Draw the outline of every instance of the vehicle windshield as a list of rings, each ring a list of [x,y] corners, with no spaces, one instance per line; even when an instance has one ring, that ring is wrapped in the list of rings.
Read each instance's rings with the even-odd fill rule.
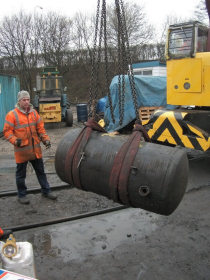
[[[170,32],[169,36],[168,53],[169,58],[170,58],[191,57],[193,53],[193,40],[194,36],[193,31],[193,27],[180,27],[178,28],[173,30],[173,28]]]
[[[41,80],[41,96],[52,96],[50,97],[56,96],[60,96],[62,92],[61,93],[63,86],[62,88],[62,84],[63,82],[62,77],[49,76],[47,77],[42,77]]]

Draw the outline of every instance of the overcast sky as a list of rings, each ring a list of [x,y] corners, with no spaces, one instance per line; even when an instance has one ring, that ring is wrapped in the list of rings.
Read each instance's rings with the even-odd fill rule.
[[[21,9],[27,12],[46,13],[50,11],[56,11],[60,14],[71,16],[80,11],[83,13],[93,13],[96,9],[97,4],[97,0],[4,0],[1,7],[0,12],[0,20],[5,16],[9,16],[12,14],[16,13]],[[133,2],[141,5],[142,4],[144,5],[145,9],[149,22],[159,28],[164,21],[167,15],[172,15],[184,18],[188,18],[192,15],[195,8],[201,0],[130,0]],[[114,0],[107,0],[107,3],[114,3]]]

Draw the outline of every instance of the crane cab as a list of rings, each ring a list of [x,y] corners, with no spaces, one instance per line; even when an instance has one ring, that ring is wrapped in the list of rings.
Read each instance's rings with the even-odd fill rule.
[[[209,78],[210,72],[210,52],[207,51],[208,28],[197,21],[187,23],[171,25],[168,31],[168,38],[166,46],[167,72],[167,103],[172,105],[199,106],[210,106],[210,82]]]
[[[166,57],[168,60],[173,59],[177,59],[189,57],[195,57],[197,53],[202,52],[206,52],[207,50],[208,27],[204,26],[200,22],[196,21],[195,22],[191,22],[179,24],[170,25],[168,32],[168,37],[166,49]]]

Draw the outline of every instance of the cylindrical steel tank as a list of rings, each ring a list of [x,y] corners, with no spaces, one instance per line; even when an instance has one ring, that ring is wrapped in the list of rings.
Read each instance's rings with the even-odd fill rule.
[[[180,202],[185,192],[188,176],[188,160],[185,152],[178,148],[174,148],[146,142],[141,142],[133,164],[130,173],[127,186],[127,190],[130,203],[132,207],[140,208],[160,214],[167,215],[171,214],[176,208]],[[84,150],[84,156],[79,165],[80,182],[84,190],[89,191],[111,198],[109,184],[110,174],[112,169],[114,158],[121,147],[128,139],[129,135],[122,135],[110,136],[109,134],[92,131],[91,136]],[[69,159],[66,158],[69,150],[73,143],[80,133],[81,129],[73,129],[66,134],[60,142],[57,148],[55,159],[55,164],[56,172],[62,181],[69,183],[68,174],[70,171],[65,167]]]

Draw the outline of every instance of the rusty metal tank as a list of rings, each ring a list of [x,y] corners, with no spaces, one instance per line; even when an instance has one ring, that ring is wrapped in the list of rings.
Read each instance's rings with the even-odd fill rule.
[[[129,204],[131,207],[140,208],[163,215],[169,215],[177,208],[185,192],[188,178],[188,161],[186,153],[182,149],[155,144],[142,141],[139,146],[139,148],[129,174],[127,187],[127,191],[129,199]],[[121,147],[128,139],[129,135],[114,135],[93,131],[84,150],[84,156],[78,166],[81,185],[83,190],[93,192],[111,199],[110,189],[109,184],[110,176],[115,156]],[[66,168],[69,159],[67,153],[82,129],[72,129],[62,139],[57,147],[55,159],[55,168],[58,175],[63,182],[70,183],[68,173],[72,171]]]

